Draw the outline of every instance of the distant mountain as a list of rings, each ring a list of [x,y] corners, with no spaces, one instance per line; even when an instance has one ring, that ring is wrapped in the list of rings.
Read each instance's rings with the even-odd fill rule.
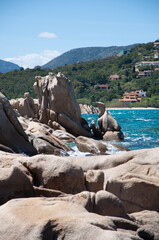
[[[19,67],[18,65],[11,62],[6,61],[2,60],[0,60],[0,72],[2,73],[6,73],[10,71],[12,71],[16,69],[19,70],[20,69],[20,65]]]
[[[78,62],[86,62],[91,60],[100,59],[106,58],[117,54],[121,51],[124,50],[132,50],[130,49],[136,45],[137,44],[133,44],[133,45],[124,46],[120,46],[102,47],[89,47],[73,49],[57,57],[41,67],[44,68],[53,68],[66,65],[67,64],[72,64]]]

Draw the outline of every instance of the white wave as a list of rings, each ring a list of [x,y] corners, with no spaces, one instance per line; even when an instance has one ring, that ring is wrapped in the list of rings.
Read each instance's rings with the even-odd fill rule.
[[[117,154],[125,152],[126,151],[119,151],[118,148],[109,143],[107,145],[108,151],[105,153],[112,155],[113,154]]]
[[[78,146],[75,146],[71,148],[75,151],[70,151],[68,152],[69,156],[87,156],[91,154],[88,152],[84,152],[78,151],[80,150],[76,147]],[[93,155],[92,153],[91,155]]]
[[[149,137],[143,136],[143,141],[151,141],[152,139],[152,137]]]
[[[142,137],[139,137],[131,139],[133,142],[136,141],[142,140],[144,138]]]
[[[97,154],[92,154],[89,152],[84,152],[78,151],[80,150],[76,147],[78,146],[75,146],[71,148],[75,151],[70,151],[68,152],[69,156],[75,156],[79,157],[77,156],[81,157],[84,156],[88,156],[93,155],[91,156],[95,155],[94,156]],[[125,151],[119,151],[118,148],[109,143],[104,143],[106,142],[100,141],[105,144],[108,150],[107,149],[106,153],[111,155],[113,154],[122,153]],[[101,152],[97,153],[100,154],[100,153]]]
[[[139,118],[135,120],[138,121],[146,121],[144,122],[152,121],[152,119],[149,119]]]

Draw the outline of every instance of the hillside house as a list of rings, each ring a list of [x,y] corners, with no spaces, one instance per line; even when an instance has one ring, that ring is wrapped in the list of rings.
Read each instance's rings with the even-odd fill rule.
[[[141,61],[143,62],[139,62],[134,65],[136,66],[152,66],[159,67],[159,61]]]
[[[119,80],[120,79],[119,75],[115,74],[113,75],[112,75],[108,78],[112,81],[115,80]]]
[[[110,87],[109,86],[108,84],[96,84],[98,85],[94,85],[94,87],[97,87],[101,90],[106,90]]]
[[[150,66],[148,67],[153,66],[155,68],[159,68],[159,61],[140,61],[142,62],[137,62],[135,65],[135,71],[139,71],[138,67],[143,66]]]
[[[149,59],[153,56],[149,55],[143,55],[143,58],[145,59]]]
[[[150,76],[152,71],[150,70],[144,70],[146,71],[139,72],[139,74],[135,77],[138,78]]]
[[[159,47],[159,42],[154,42],[154,47]]]
[[[119,102],[141,102],[142,98],[140,97],[144,97],[146,96],[146,92],[145,92],[142,90],[137,90],[134,92],[125,92],[123,95],[123,99],[118,99]]]
[[[135,102],[141,102],[141,98],[137,98],[137,97],[133,95],[131,96],[126,96],[122,99],[118,99],[119,102],[132,102],[130,103]]]
[[[146,91],[140,90],[136,90],[135,92],[137,95],[138,96],[142,97],[146,97]]]

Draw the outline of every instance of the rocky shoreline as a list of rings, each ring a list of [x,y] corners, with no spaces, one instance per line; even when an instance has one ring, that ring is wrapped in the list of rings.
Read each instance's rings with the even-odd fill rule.
[[[0,210],[1,218],[0,239],[104,239],[159,239],[159,213],[158,194],[159,190],[158,173],[159,157],[158,159],[159,148],[154,149],[131,151],[126,153],[107,156],[103,155],[99,156],[79,157],[60,157],[52,155],[38,155],[29,157],[19,154],[0,152],[1,175],[0,188],[1,195],[0,198],[1,205]]]
[[[11,100],[11,105],[4,95],[0,93],[0,216],[0,240],[25,239],[23,240],[33,239],[84,240],[97,239],[101,240],[110,239],[118,240],[129,239],[135,240],[148,239],[159,239],[159,156],[159,148],[129,151],[125,148],[123,153],[112,155],[107,155],[107,146],[96,139],[102,139],[107,142],[114,137],[119,140],[123,138],[120,126],[105,109],[103,103],[98,103],[98,127],[92,122],[91,127],[81,116],[81,110],[76,100],[69,80],[61,74],[56,75],[50,74],[45,77],[37,77],[34,86],[38,96],[38,100],[34,101],[27,92],[23,99]],[[73,150],[68,146],[68,142],[76,142],[78,148],[84,152],[88,151],[91,155],[84,157],[70,157],[68,152]]]

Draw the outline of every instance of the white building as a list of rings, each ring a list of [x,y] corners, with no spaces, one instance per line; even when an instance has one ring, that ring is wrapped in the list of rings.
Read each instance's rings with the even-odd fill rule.
[[[140,90],[138,90],[134,92],[136,93],[136,94],[141,97],[146,97],[146,91]]]

